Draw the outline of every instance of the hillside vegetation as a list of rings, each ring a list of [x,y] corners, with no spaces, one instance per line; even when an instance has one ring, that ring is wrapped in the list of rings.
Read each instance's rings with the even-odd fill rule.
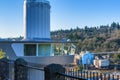
[[[52,31],[51,34],[52,39],[57,40],[61,40],[63,38],[70,39],[72,41],[78,41],[77,45],[76,43],[75,45],[77,46],[76,53],[79,53],[81,51],[90,51],[97,52],[112,51],[116,51],[120,50],[120,27],[119,23],[116,23],[114,22],[110,25],[104,25],[93,27],[91,27],[85,26],[85,28],[81,28],[77,27],[74,29],[66,30],[62,30]]]

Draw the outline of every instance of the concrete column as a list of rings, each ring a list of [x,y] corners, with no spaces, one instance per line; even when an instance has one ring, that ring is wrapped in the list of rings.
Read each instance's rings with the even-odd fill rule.
[[[38,42],[36,45],[36,56],[38,56]]]

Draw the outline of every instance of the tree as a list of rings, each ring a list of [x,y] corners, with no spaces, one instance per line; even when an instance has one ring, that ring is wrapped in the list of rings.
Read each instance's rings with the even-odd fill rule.
[[[120,27],[119,23],[116,24],[118,31],[120,28]]]
[[[120,61],[120,54],[115,54],[114,57],[115,59],[119,59]]]
[[[81,70],[79,71],[83,70],[83,67],[81,63],[79,66],[78,64],[78,70]]]
[[[71,33],[67,35],[67,38],[72,40],[73,38],[73,34]]]
[[[91,27],[85,26],[84,28],[80,28],[77,26],[76,28],[72,29],[72,28],[68,30],[61,30],[60,32],[60,30],[52,32],[52,39],[59,40],[63,39],[61,38],[65,38],[69,39],[74,42],[74,41],[78,41],[79,43],[76,44],[77,48],[76,49],[76,53],[78,53],[83,50],[87,50],[99,52],[102,51],[100,52],[107,51],[118,51],[118,50],[120,47],[120,23],[113,22],[111,25],[104,25]],[[58,37],[55,37],[56,36]]]
[[[3,49],[0,49],[0,59],[4,58],[5,56],[6,58],[5,54],[7,54],[1,50]]]
[[[113,29],[116,29],[117,27],[117,25],[114,21],[111,25],[112,30]]]
[[[86,33],[88,30],[88,26],[85,26],[85,29],[84,29]]]
[[[74,36],[74,39],[77,40],[79,39],[79,37],[77,33],[77,31]]]

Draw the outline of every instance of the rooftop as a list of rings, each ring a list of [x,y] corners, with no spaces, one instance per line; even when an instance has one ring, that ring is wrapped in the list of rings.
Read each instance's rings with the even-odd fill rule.
[[[39,41],[35,40],[37,41],[32,40],[28,40],[18,41],[8,41],[4,40],[6,41],[2,40],[4,41],[0,41],[0,43],[76,43],[78,42],[68,41],[59,41],[47,40],[37,40]]]

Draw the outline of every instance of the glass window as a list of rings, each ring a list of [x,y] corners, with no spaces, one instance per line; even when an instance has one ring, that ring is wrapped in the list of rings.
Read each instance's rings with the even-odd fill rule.
[[[36,56],[36,44],[24,44],[24,56]]]

